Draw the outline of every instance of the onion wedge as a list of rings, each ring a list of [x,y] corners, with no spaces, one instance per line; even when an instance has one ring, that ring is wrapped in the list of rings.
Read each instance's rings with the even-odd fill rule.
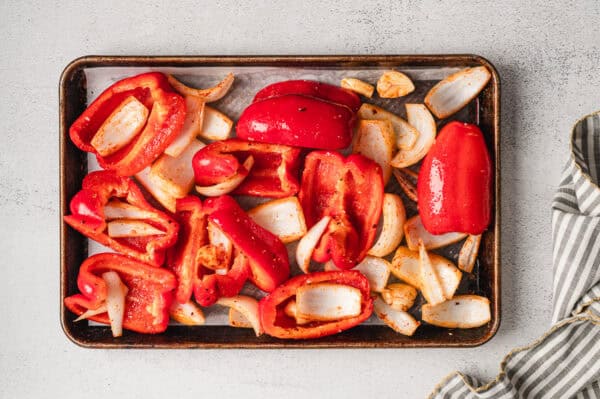
[[[199,194],[210,197],[214,197],[230,193],[238,187],[243,181],[247,176],[254,163],[254,159],[252,155],[249,155],[244,162],[243,165],[244,172],[240,172],[235,175],[230,177],[224,181],[210,186],[200,186],[196,185],[196,190]]]
[[[395,331],[404,335],[412,336],[420,324],[410,313],[403,311],[395,310],[387,304],[379,297],[377,297],[374,302],[374,311],[381,320]]]
[[[197,325],[201,325],[205,324],[205,317],[203,312],[199,305],[191,300],[182,304],[174,300],[169,310],[169,314],[172,319],[179,323],[192,326]]]
[[[383,219],[381,232],[375,243],[367,254],[380,257],[386,256],[395,250],[401,242],[404,235],[404,224],[406,221],[406,213],[404,205],[400,197],[394,194],[385,193],[382,208],[382,215]]]
[[[394,131],[390,120],[369,120],[363,119],[358,122],[356,134],[352,147],[352,152],[360,154],[378,163],[382,169],[384,185],[387,183],[391,175],[391,168],[390,164],[394,149]]]
[[[206,89],[197,89],[186,86],[171,75],[167,76],[169,82],[178,93],[185,96],[197,96],[207,103],[214,102],[224,97],[231,87],[234,81],[234,77],[233,73],[229,73],[225,78],[214,87]]]
[[[491,73],[484,65],[479,67],[467,68],[459,71],[445,78],[436,84],[427,94],[424,101],[428,108],[440,119],[446,118],[461,109],[478,95],[487,84],[491,77]]]
[[[107,290],[106,307],[110,322],[113,337],[120,337],[122,334],[123,324],[123,320],[125,312],[125,299],[129,289],[123,284],[118,274],[113,271],[109,271],[102,274],[102,278],[106,284]]]
[[[391,273],[398,278],[420,290],[422,289],[419,261],[419,252],[411,251],[408,247],[401,246],[397,250],[391,263]],[[442,285],[445,297],[449,298],[453,297],[460,283],[462,275],[461,271],[449,260],[443,257],[433,253],[429,253],[428,257],[436,272]]]
[[[405,171],[410,169],[393,169],[392,173],[395,177],[400,187],[407,197],[413,201],[418,203],[418,196],[416,186],[414,182],[410,179],[409,175]]]
[[[165,232],[143,221],[134,219],[116,219],[107,223],[107,232],[109,237],[117,238],[122,237],[141,237],[157,235],[164,235]]]
[[[135,176],[137,181],[163,206],[169,211],[174,213],[176,210],[176,198],[169,193],[161,186],[154,181],[150,176],[151,167],[149,166],[136,174]]]
[[[447,299],[445,296],[444,290],[439,277],[437,273],[437,269],[432,266],[428,253],[421,241],[419,247],[419,264],[420,268],[421,290],[423,296],[428,303],[435,304],[443,302]]]
[[[299,325],[310,323],[312,320],[304,318],[298,316],[297,311],[296,302],[295,300],[291,300],[285,305],[284,309],[284,313],[288,316],[296,320],[296,323]]]
[[[144,219],[153,217],[155,215],[153,213],[149,212],[125,202],[117,200],[111,200],[103,207],[104,216],[106,220],[123,219]]]
[[[418,243],[420,239],[422,241],[426,249],[434,249],[446,246],[457,242],[465,238],[468,234],[464,233],[460,233],[456,232],[439,235],[434,235],[428,232],[423,226],[419,215],[417,215],[405,221],[404,230],[408,247],[414,251],[418,250]]]
[[[368,98],[371,98],[375,90],[374,86],[361,80],[354,78],[343,78],[340,84],[342,88],[348,89],[364,96]]]
[[[163,151],[169,156],[174,157],[178,157],[201,132],[203,123],[205,103],[202,99],[196,96],[185,96],[186,108],[186,115],[183,126],[180,133],[170,145]]]
[[[106,303],[104,303],[96,309],[89,309],[83,313],[77,318],[73,321],[76,322],[81,321],[97,315],[100,314],[105,313],[107,312],[107,308]]]
[[[418,294],[416,288],[410,285],[402,283],[395,283],[387,286],[381,292],[381,296],[385,303],[389,305],[393,309],[399,311],[408,311],[413,306]]]
[[[216,304],[232,308],[241,313],[244,317],[251,325],[257,337],[264,333],[260,322],[258,305],[258,301],[251,297],[243,295],[237,295],[232,297],[225,297],[219,298],[216,302]]]
[[[210,140],[224,140],[228,138],[231,132],[233,125],[233,121],[223,113],[213,108],[206,106],[204,113],[204,119],[201,131],[199,132],[200,136]]]
[[[228,317],[229,325],[233,327],[240,328],[253,328],[252,325],[245,317],[242,313],[238,311],[234,308],[229,308]]]
[[[359,270],[369,281],[371,291],[380,292],[384,289],[387,284],[389,278],[391,265],[388,261],[379,257],[367,256],[352,270]]]
[[[354,287],[345,285],[328,283],[319,283],[301,286],[296,291],[296,317],[318,321],[332,321],[360,315],[361,310],[361,301],[362,295],[360,290]]]
[[[421,160],[427,153],[435,141],[436,134],[437,130],[435,121],[427,108],[422,104],[406,104],[406,108],[408,123],[416,129],[419,133],[418,137],[413,147],[408,150],[400,149],[391,162],[392,166],[398,168],[405,168],[415,164]]]
[[[480,327],[486,324],[491,320],[490,303],[487,298],[475,295],[459,295],[448,301],[436,305],[430,304],[424,304],[422,307],[422,317],[423,321],[436,326],[450,328],[459,328],[463,329]]]
[[[415,90],[415,86],[408,76],[398,71],[392,70],[384,72],[377,82],[377,91],[380,97],[385,98],[398,98],[409,94]]]
[[[224,234],[220,228],[213,223],[214,222],[209,221],[207,225],[208,238],[210,245],[221,249],[226,259],[226,263],[228,266],[231,262],[233,247],[232,241]]]
[[[310,228],[305,236],[300,240],[296,250],[296,260],[299,267],[304,273],[308,273],[312,254],[320,239],[330,223],[331,217],[329,216],[325,216]]]
[[[458,264],[458,268],[468,273],[471,273],[475,264],[477,257],[482,236],[480,235],[469,235],[465,241],[459,253]]]
[[[393,127],[395,134],[395,139],[396,145],[399,149],[408,150],[412,148],[415,144],[419,135],[419,132],[405,120],[390,112],[371,104],[363,103],[360,108],[357,114],[360,119],[377,120],[389,120]]]
[[[274,234],[278,236],[283,243],[289,243],[297,240],[304,236],[307,232],[307,228],[302,208],[297,197],[294,196],[270,201],[264,203],[248,211],[248,215],[259,225]]]
[[[193,189],[194,183],[194,173],[191,166],[193,157],[205,144],[198,140],[194,139],[189,144],[176,158],[165,154],[161,155],[157,161],[151,166],[149,176],[152,181],[170,195],[176,198],[183,198]]]

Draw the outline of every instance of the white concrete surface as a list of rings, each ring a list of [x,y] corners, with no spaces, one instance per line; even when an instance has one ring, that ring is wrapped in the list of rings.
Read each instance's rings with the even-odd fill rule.
[[[245,1],[228,2],[79,1],[70,3],[54,1],[26,2],[5,0],[0,3],[0,223],[1,284],[0,295],[0,398],[191,397],[216,398],[323,397],[424,398],[446,374],[456,369],[486,379],[494,376],[504,355],[512,348],[530,342],[549,327],[551,303],[551,253],[550,202],[568,151],[569,129],[578,117],[600,108],[600,9],[595,1],[471,1],[467,2],[413,1],[299,1],[281,2]],[[478,53],[495,63],[502,77],[503,291],[502,326],[490,343],[475,349],[372,350],[204,351],[108,351],[80,349],[65,338],[59,324],[58,181],[58,78],[63,67],[73,58],[88,54],[338,54],[348,53]]]

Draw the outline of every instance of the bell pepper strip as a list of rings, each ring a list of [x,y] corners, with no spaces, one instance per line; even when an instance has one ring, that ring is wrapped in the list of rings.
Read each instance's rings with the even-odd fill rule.
[[[370,295],[369,281],[360,272],[352,270],[341,271],[318,272],[295,276],[281,285],[259,302],[259,312],[261,323],[266,334],[277,338],[288,339],[306,339],[317,338],[339,333],[355,326],[369,318],[373,310],[373,300]],[[346,285],[359,289],[362,295],[361,302],[361,313],[357,316],[327,322],[315,321],[299,325],[294,318],[286,314],[285,307],[289,302],[294,300],[297,290],[301,287],[317,283],[328,283]]]
[[[202,275],[202,278],[197,280],[194,285],[194,294],[196,302],[202,306],[212,306],[219,298],[226,297],[231,297],[237,295],[242,289],[250,274],[250,271],[247,257],[240,252],[234,259],[232,267],[227,273],[223,275],[215,273]],[[200,262],[199,266],[202,270],[202,265]]]
[[[113,170],[118,174],[124,176],[134,175],[149,165],[164,152],[167,147],[176,139],[182,129],[186,113],[186,107],[184,99],[178,94],[173,91],[164,74],[156,72],[151,72],[124,79],[115,83],[103,92],[83,113],[72,125],[69,132],[72,142],[81,150],[95,154],[101,167],[108,170]],[[107,156],[101,156],[91,144],[94,136],[107,118],[127,99],[132,96],[142,103],[150,112],[143,130],[121,149]]]
[[[290,268],[287,250],[285,246],[278,237],[255,223],[237,203],[231,196],[222,196],[214,198],[210,198],[205,201],[205,207],[208,214],[208,220],[216,225],[232,242],[234,246],[248,258],[250,271],[249,280],[263,291],[270,292],[289,277]]]
[[[128,289],[125,299],[125,309],[123,323],[125,329],[141,333],[156,334],[166,330],[169,320],[169,308],[173,300],[173,291],[176,286],[175,276],[168,270],[147,265],[137,260],[113,253],[101,253],[90,257],[84,261],[80,267],[77,282],[78,287],[81,293],[66,297],[64,301],[66,307],[75,314],[80,315],[90,309],[96,309],[103,305],[107,296],[107,287],[105,282],[102,278],[102,274],[109,271],[115,271]],[[92,320],[101,323],[110,324],[107,312],[88,317]]]
[[[429,233],[437,235],[452,232],[458,232],[479,235],[488,227],[491,218],[492,190],[492,169],[490,157],[481,130],[475,125],[454,121],[443,127],[437,137],[435,142],[422,163],[417,182],[418,205],[422,224]]]
[[[192,161],[196,184],[203,186],[218,184],[239,174],[247,175],[240,185],[232,192],[236,194],[278,198],[295,195],[299,189],[298,172],[300,160],[300,149],[283,145],[256,143],[238,139],[230,139],[222,141],[216,141],[199,150],[195,155]],[[249,156],[253,156],[254,162],[250,170],[245,170],[243,163]]]
[[[174,245],[177,240],[179,227],[176,221],[166,214],[154,208],[147,202],[139,188],[130,178],[116,175],[115,171],[96,171],[88,174],[83,180],[82,189],[71,200],[70,205],[71,215],[64,216],[64,221],[82,234],[118,252],[153,266],[161,266],[164,261],[166,249]],[[107,221],[104,214],[104,206],[111,201],[117,200],[125,202],[142,210],[148,216],[140,220],[165,233],[162,234],[140,237],[110,237],[107,232]]]
[[[255,96],[253,102],[257,102],[269,98],[278,97],[290,94],[297,94],[320,99],[349,107],[353,112],[357,112],[361,105],[360,97],[355,93],[347,89],[321,82],[309,80],[289,80],[272,84],[260,90]]]
[[[178,240],[175,246],[171,247],[167,252],[166,267],[172,270],[177,277],[178,284],[175,294],[176,301],[183,304],[189,301],[192,295],[196,280],[201,277],[197,273],[198,266],[197,263],[198,254],[201,247],[207,243],[207,223],[201,200],[194,196],[188,196],[176,201],[176,210],[174,217],[178,222],[180,227]]]
[[[337,267],[344,270],[352,268],[363,260],[374,241],[378,222],[381,215],[384,191],[381,167],[377,163],[361,155],[353,154],[345,158],[337,152],[315,151],[307,155],[303,174],[299,199],[303,209],[307,226],[310,228],[325,216],[330,216],[331,220],[318,245],[314,250],[312,258],[318,262],[326,262],[331,259]]]
[[[242,139],[266,143],[289,145],[297,147],[324,149],[343,149],[351,143],[356,113],[346,106],[322,100],[318,98],[295,94],[287,94],[282,96],[268,98],[252,103],[244,110],[239,119],[236,128],[237,136]]]

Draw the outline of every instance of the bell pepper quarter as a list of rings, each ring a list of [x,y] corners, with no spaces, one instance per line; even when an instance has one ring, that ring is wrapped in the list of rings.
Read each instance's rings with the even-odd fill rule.
[[[203,186],[217,184],[240,173],[247,173],[246,179],[234,190],[234,194],[279,198],[295,195],[299,190],[299,180],[298,180],[301,149],[282,145],[257,143],[238,139],[230,139],[214,142],[199,150],[195,155],[192,162],[196,184]],[[251,154],[254,159],[254,163],[250,171],[243,170],[243,163]]]
[[[360,272],[352,270],[341,271],[318,272],[300,275],[292,278],[281,285],[259,302],[259,313],[262,325],[266,334],[280,339],[311,339],[336,334],[360,324],[371,316],[373,309],[373,300],[370,294],[369,282]],[[361,293],[361,313],[357,316],[329,322],[314,321],[307,324],[298,325],[295,319],[285,314],[284,309],[288,302],[294,299],[298,288],[307,285],[326,282],[356,287]]]
[[[147,265],[137,260],[113,253],[103,253],[92,256],[84,261],[80,267],[77,282],[80,293],[65,298],[64,302],[66,307],[75,314],[80,315],[90,309],[96,309],[103,304],[107,296],[107,287],[101,276],[105,271],[116,271],[128,290],[125,300],[125,309],[123,323],[125,329],[141,333],[153,334],[164,332],[169,324],[169,308],[173,300],[173,291],[176,286],[176,280],[173,274],[168,270]],[[90,317],[95,322],[110,324],[107,312]]]
[[[131,176],[142,170],[158,158],[178,135],[182,129],[186,113],[186,106],[183,97],[173,91],[165,75],[157,72],[151,72],[124,79],[115,83],[103,92],[77,119],[72,125],[69,132],[72,142],[81,150],[95,154],[101,167],[108,170],[113,170],[118,174],[124,176]],[[91,143],[94,136],[103,123],[111,114],[117,108],[130,96],[134,97],[146,106],[150,111],[147,121],[142,131],[126,145],[114,153],[104,157],[98,153]]]
[[[165,258],[165,250],[175,244],[177,240],[179,227],[177,222],[166,214],[154,208],[147,202],[138,186],[130,178],[116,175],[115,171],[96,171],[88,174],[83,180],[82,189],[71,199],[70,206],[71,214],[63,217],[65,222],[85,236],[122,254],[126,255],[153,266],[161,266]],[[112,199],[118,199],[141,209],[149,214],[148,218],[144,219],[145,222],[164,232],[164,234],[141,237],[110,237],[107,233],[107,225],[103,208]]]
[[[356,113],[361,105],[360,97],[355,93],[347,89],[318,81],[306,80],[289,80],[271,84],[260,90],[255,96],[253,102],[257,102],[269,98],[278,97],[289,94],[297,94],[316,98],[342,105],[347,107]]]
[[[233,264],[225,275],[215,274],[205,274],[202,278],[197,280],[194,285],[194,296],[197,303],[205,307],[213,305],[219,298],[226,297],[231,297],[236,295],[240,292],[250,275],[250,271],[247,257],[240,253],[234,259]]]
[[[231,196],[223,196],[208,199],[204,202],[208,213],[208,219],[218,227],[232,242],[234,246],[248,258],[250,273],[249,280],[263,291],[270,292],[290,276],[290,268],[287,250],[285,246],[278,237],[255,223]]]
[[[306,156],[299,197],[308,229],[325,216],[330,216],[332,220],[313,253],[313,259],[318,262],[327,262],[330,258],[339,269],[351,269],[362,261],[373,244],[379,219],[382,211],[384,188],[381,168],[377,163],[361,155],[353,154],[345,158],[337,152],[321,151],[314,151]]]
[[[438,135],[434,144],[424,159],[418,177],[417,187],[419,211],[424,228],[432,234],[442,234],[452,232],[460,232],[475,235],[481,234],[488,227],[491,218],[492,198],[492,167],[489,153],[482,132],[476,125],[453,121],[444,126]]]
[[[298,147],[324,149],[342,149],[350,145],[352,137],[355,118],[355,113],[347,107],[312,97],[294,94],[287,94],[282,96],[269,98],[252,103],[244,110],[239,119],[236,128],[237,136],[242,139],[266,143],[288,145]]]

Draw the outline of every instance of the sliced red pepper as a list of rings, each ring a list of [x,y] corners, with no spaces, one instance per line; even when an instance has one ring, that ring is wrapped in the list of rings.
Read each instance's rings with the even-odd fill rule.
[[[149,165],[158,158],[177,136],[181,130],[185,117],[186,109],[184,99],[178,94],[173,91],[165,75],[157,72],[151,72],[124,79],[115,83],[103,92],[84,112],[73,124],[70,129],[70,137],[74,144],[82,150],[96,154],[99,163],[104,169],[113,170],[119,175],[128,176],[134,175]],[[123,148],[112,154],[105,157],[99,155],[91,144],[92,139],[102,124],[119,105],[129,96],[133,96],[145,105],[150,111],[149,117],[143,130],[129,143]]]
[[[298,173],[300,149],[282,145],[257,143],[250,142],[238,139],[230,139],[211,143],[197,152],[192,161],[196,183],[202,186],[207,186],[217,184],[240,173],[247,173],[247,176],[234,192],[236,194],[279,198],[294,195],[299,191]],[[242,164],[251,154],[255,161],[249,172],[244,170]]]
[[[299,147],[325,149],[341,149],[347,147],[351,142],[356,113],[346,106],[326,101],[318,98],[295,94],[287,94],[282,96],[268,98],[253,103],[244,110],[239,119],[236,127],[237,137],[248,140],[268,143],[289,145]]]
[[[216,273],[205,275],[194,284],[194,295],[197,302],[202,306],[212,306],[220,297],[231,297],[237,295],[243,287],[250,274],[248,259],[246,256],[240,253],[235,258],[232,267],[224,276]]]
[[[384,190],[381,168],[377,163],[361,155],[353,154],[345,158],[337,152],[313,151],[306,157],[299,198],[308,228],[325,216],[330,216],[332,220],[313,253],[313,259],[318,262],[325,262],[331,259],[339,269],[350,269],[363,260],[374,241],[382,206]]]
[[[361,105],[360,97],[355,93],[349,90],[336,86],[321,82],[309,80],[289,80],[272,84],[260,90],[255,96],[253,102],[261,101],[268,98],[278,97],[289,94],[298,94],[317,98],[348,107],[354,112],[357,112]]]
[[[300,275],[293,277],[260,301],[259,306],[259,311],[261,322],[266,334],[279,338],[288,339],[304,339],[317,338],[339,333],[355,326],[369,318],[373,310],[373,300],[370,295],[369,281],[359,271],[349,270],[343,271],[319,272]],[[316,321],[306,324],[298,325],[295,319],[285,314],[284,309],[288,302],[294,299],[298,288],[307,285],[325,282],[350,286],[359,289],[362,295],[361,306],[361,313],[357,316],[330,322],[322,322]]]
[[[263,291],[270,292],[289,277],[290,271],[289,261],[286,247],[278,237],[255,223],[237,203],[232,197],[226,196],[206,199],[205,204],[209,220],[222,230],[225,235],[231,240],[234,246],[248,258],[250,270],[250,281]]]
[[[165,250],[176,243],[179,229],[177,222],[166,214],[152,207],[145,199],[139,188],[130,178],[116,175],[114,171],[96,171],[88,174],[83,180],[82,189],[72,199],[70,203],[71,215],[64,216],[65,222],[84,235],[118,252],[154,266],[160,266],[164,262]],[[164,234],[141,237],[110,237],[107,233],[107,223],[104,216],[104,206],[112,199],[117,199],[128,203],[144,211],[148,216],[143,221],[164,232]]]
[[[66,307],[74,313],[80,315],[90,309],[97,309],[105,302],[107,295],[107,287],[101,275],[109,270],[117,272],[122,281],[129,289],[125,299],[125,308],[123,324],[124,328],[136,332],[153,334],[165,331],[169,322],[168,310],[173,300],[173,291],[176,286],[176,280],[173,274],[165,269],[152,267],[133,259],[118,254],[108,253],[103,253],[92,256],[84,261],[80,267],[77,283],[81,293],[64,298]],[[102,323],[109,324],[108,313],[104,313],[90,317],[91,320]]]
[[[461,232],[476,235],[481,234],[489,225],[491,216],[492,198],[492,167],[490,158],[482,132],[476,125],[453,121],[444,126],[439,133],[434,144],[424,159],[419,173],[417,186],[419,211],[423,225],[431,234],[442,234],[450,232]]]

